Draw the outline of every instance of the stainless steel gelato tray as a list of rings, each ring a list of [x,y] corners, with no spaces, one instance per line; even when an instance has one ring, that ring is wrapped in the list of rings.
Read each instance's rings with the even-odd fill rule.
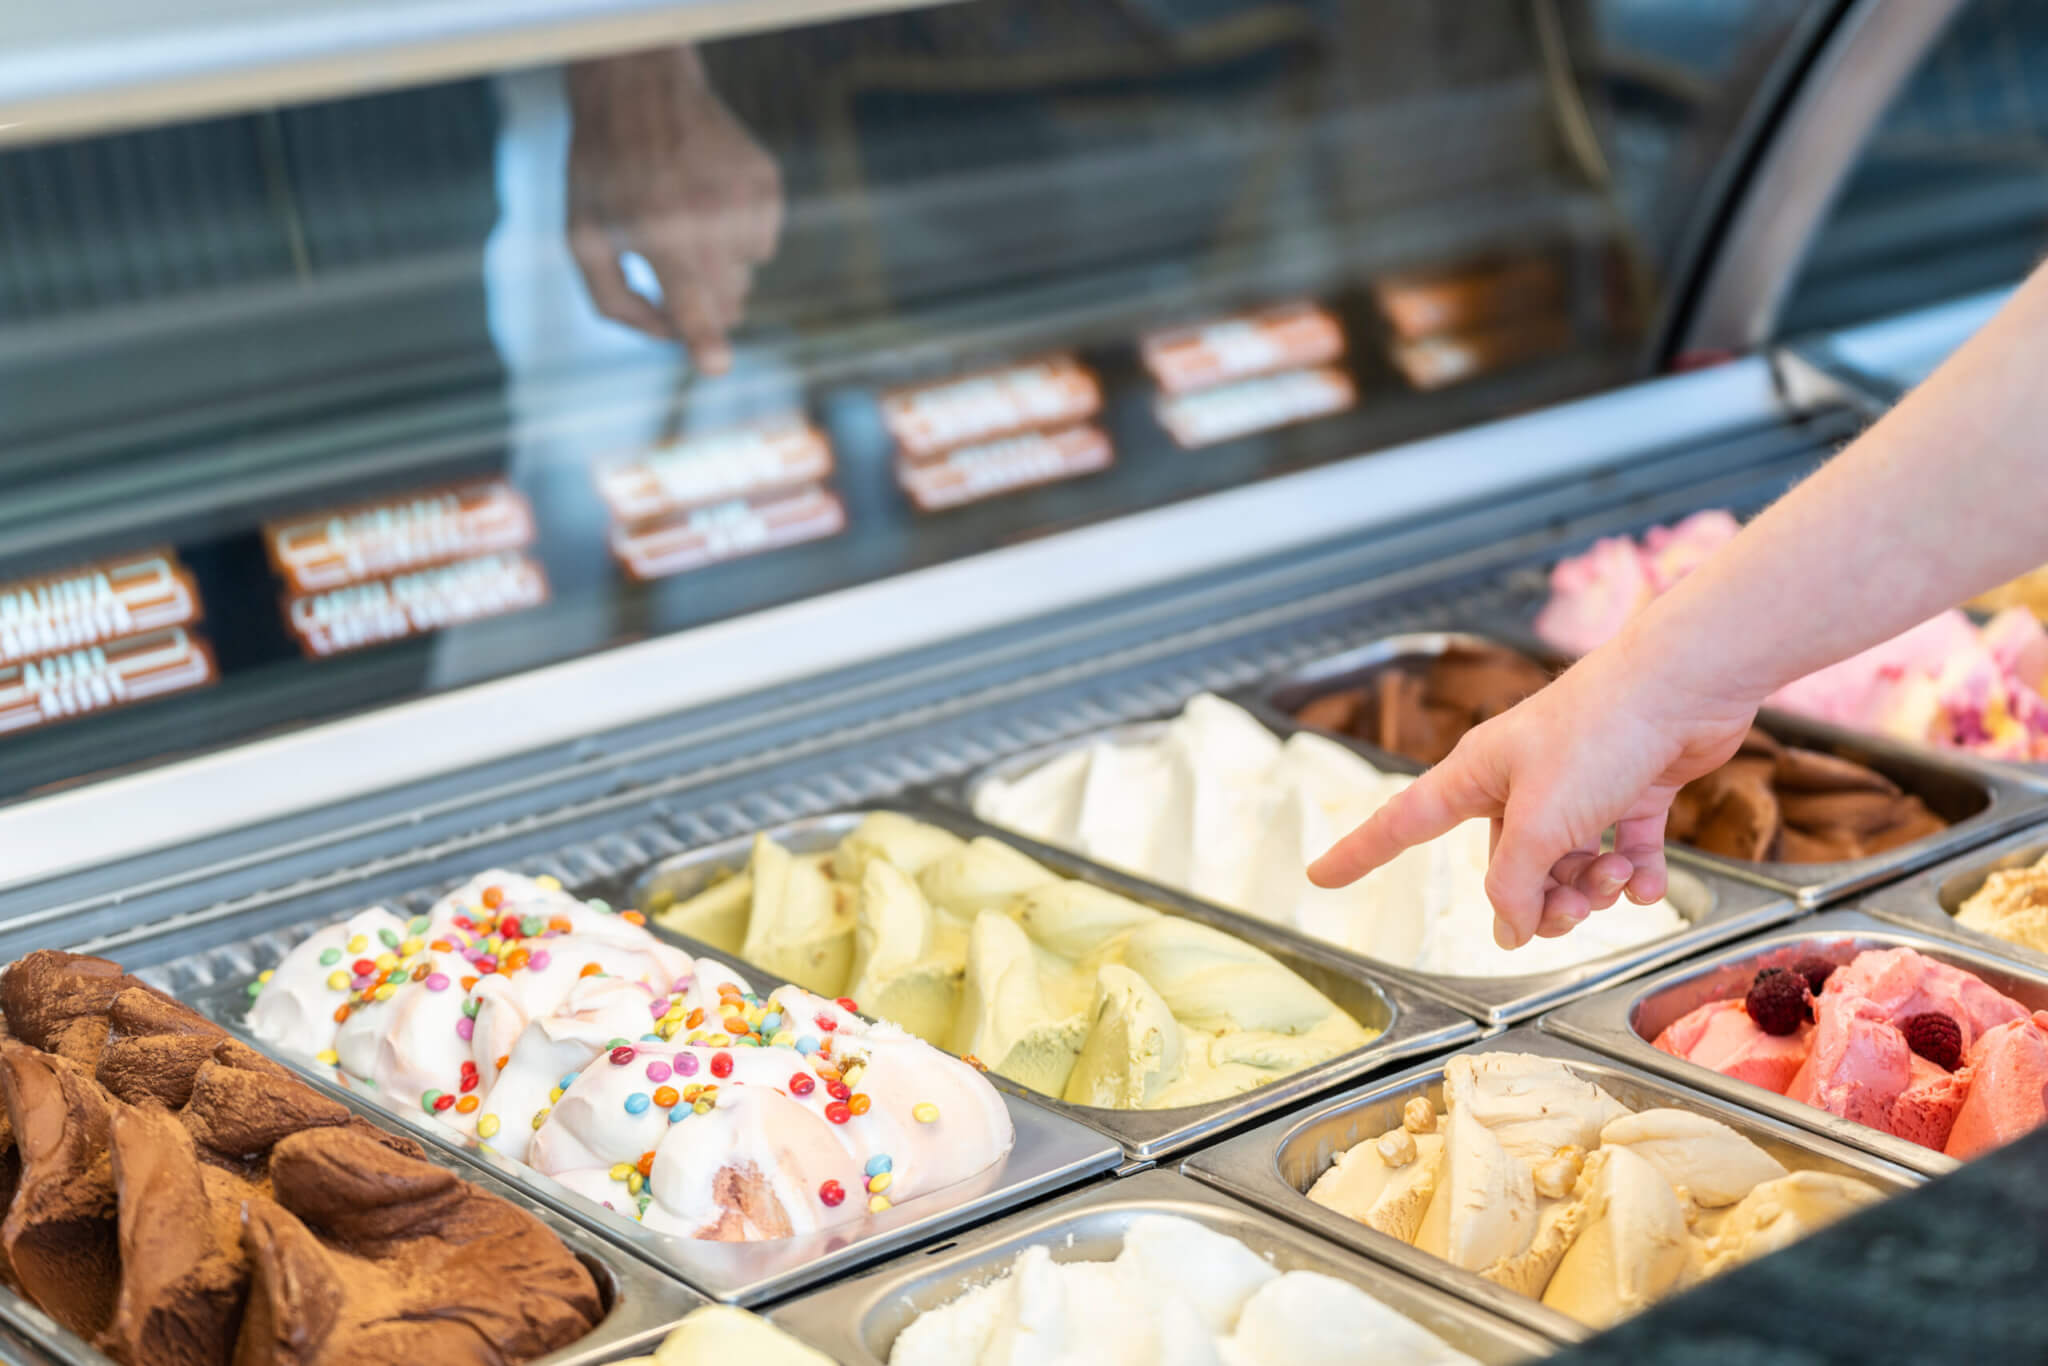
[[[528,1366],[592,1366],[651,1351],[687,1314],[709,1302],[692,1288],[605,1243],[576,1222],[544,1207],[536,1207],[514,1185],[426,1144],[425,1159],[534,1215],[569,1248],[595,1279],[606,1313],[598,1327],[575,1344],[531,1362]],[[0,1286],[0,1324],[32,1343],[43,1359],[69,1366],[115,1366],[112,1359],[55,1321],[15,1291]],[[322,1088],[372,1122],[390,1128],[382,1112],[344,1091]]]
[[[2034,948],[1959,923],[1956,918],[1964,903],[1984,886],[1991,873],[2028,868],[2048,853],[2048,828],[2033,827],[1960,855],[1903,880],[1865,893],[1858,906],[1876,918],[1915,928],[1992,955],[2008,958],[2033,970],[2048,973],[2048,950]]]
[[[917,1252],[774,1309],[767,1317],[851,1366],[884,1366],[898,1336],[914,1318],[1002,1275],[1028,1247],[1045,1246],[1059,1262],[1109,1261],[1121,1251],[1124,1232],[1142,1215],[1177,1215],[1238,1240],[1282,1270],[1312,1270],[1348,1281],[1468,1355],[1488,1364],[1520,1361],[1548,1354],[1554,1346],[1541,1335],[1492,1315],[1459,1298],[1329,1244],[1255,1208],[1237,1202],[1172,1171],[1160,1170],[1097,1186],[1056,1203],[1015,1214],[942,1245]]]
[[[1819,863],[1744,860],[1673,842],[1666,844],[1673,859],[1704,866],[1784,893],[1806,908],[1820,908],[2048,816],[2048,784],[1968,755],[1929,749],[1769,709],[1759,717],[1760,726],[1779,741],[1852,760],[1884,775],[1949,823],[1947,831],[1865,858]],[[1294,716],[1306,703],[1340,689],[1363,686],[1389,670],[1408,670],[1455,647],[1512,649],[1549,667],[1570,662],[1537,641],[1512,631],[1490,630],[1486,633],[1445,631],[1398,634],[1323,659],[1247,690],[1238,698],[1270,723],[1296,724]],[[1424,765],[1351,736],[1344,738],[1379,767],[1419,773]]]
[[[1594,1330],[1560,1312],[1310,1200],[1305,1193],[1342,1152],[1402,1126],[1404,1104],[1418,1095],[1441,1107],[1446,1059],[1439,1059],[1320,1103],[1190,1157],[1182,1166],[1188,1175],[1258,1205],[1317,1234],[1468,1299],[1494,1313],[1565,1343],[1587,1339]],[[1733,1127],[1792,1170],[1816,1170],[1863,1179],[1890,1194],[1912,1188],[1922,1179],[1911,1171],[1583,1049],[1529,1025],[1497,1035],[1452,1055],[1515,1051],[1556,1058],[1631,1109],[1678,1108],[1701,1114]]]
[[[1656,1049],[1650,1042],[1679,1017],[1710,1001],[1742,998],[1758,971],[1817,954],[1840,964],[1867,950],[1905,947],[1967,971],[2032,1010],[2048,1009],[2048,974],[2023,968],[2009,961],[1851,910],[1838,910],[1679,967],[1651,979],[1614,988],[1553,1012],[1541,1022],[1545,1030],[1754,1110],[1926,1174],[1939,1175],[1956,1169],[1957,1160],[1935,1151]]]
[[[761,832],[796,854],[831,849],[872,810],[894,811],[968,839],[986,835],[1024,853],[1058,875],[1109,890],[1157,910],[1224,930],[1274,957],[1366,1027],[1378,1031],[1369,1044],[1229,1099],[1170,1109],[1118,1110],[1070,1104],[990,1074],[997,1086],[1112,1137],[1133,1162],[1157,1161],[1332,1087],[1354,1081],[1392,1064],[1476,1038],[1483,1032],[1466,1017],[1372,964],[1270,925],[1202,903],[991,826],[954,810],[897,802],[789,822]],[[755,836],[750,835],[710,845],[660,862],[635,884],[632,898],[639,906],[658,909],[691,896],[718,878],[744,867]]]
[[[1735,879],[1694,861],[1672,867],[1667,900],[1690,925],[1686,930],[1561,969],[1509,976],[1435,974],[1379,959],[1317,939],[1253,915],[1162,888],[1181,905],[1204,907],[1213,921],[1237,933],[1283,935],[1365,971],[1443,1000],[1489,1025],[1506,1026],[1611,983],[1679,960],[1696,952],[1787,921],[1804,913],[1788,896],[1752,880]],[[934,788],[933,797],[973,812],[976,795],[989,781],[1012,780],[1076,749],[1097,743],[1138,744],[1157,738],[1168,722],[1154,720],[1125,724],[1017,754],[984,769],[956,789]],[[1254,716],[1283,737],[1305,728],[1285,715],[1239,695]],[[1398,764],[1348,737],[1328,737],[1355,750],[1376,765],[1411,773],[1417,766],[1404,760]],[[1026,837],[991,826],[1004,839],[1022,843]],[[1471,913],[1490,923],[1491,909],[1481,903]],[[1132,882],[1144,880],[1092,863]]]
[[[749,1306],[789,1294],[926,1239],[1047,1195],[1114,1168],[1121,1158],[1118,1146],[1097,1132],[1015,1094],[1002,1097],[1016,1134],[1007,1157],[976,1177],[834,1229],[782,1240],[742,1243],[700,1241],[655,1231],[591,1202],[530,1166],[516,1162],[413,1108],[380,1106],[328,1065],[258,1039],[245,1028],[250,984],[314,927],[310,926],[208,950],[199,964],[174,961],[152,970],[148,976],[244,1041],[390,1127],[404,1130],[424,1143],[461,1156],[535,1203],[720,1301]],[[770,974],[744,967],[744,975],[763,995],[782,982]],[[209,985],[178,985],[195,979]]]

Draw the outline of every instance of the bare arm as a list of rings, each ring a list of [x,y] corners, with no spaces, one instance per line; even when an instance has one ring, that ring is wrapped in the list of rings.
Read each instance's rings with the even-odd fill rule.
[[[1558,935],[1623,894],[1647,902],[1665,891],[1662,833],[1676,790],[1732,756],[1760,702],[1778,687],[1895,635],[1941,610],[2048,559],[2048,268],[2032,276],[1991,322],[1885,418],[1549,688],[1504,715],[1471,731],[1448,758],[1310,866],[1318,885],[1343,886],[1411,846],[1476,817],[1495,821],[1495,847],[1487,884],[1500,943],[1519,946],[1533,934]],[[1600,853],[1602,834],[1615,829],[1614,852]]]

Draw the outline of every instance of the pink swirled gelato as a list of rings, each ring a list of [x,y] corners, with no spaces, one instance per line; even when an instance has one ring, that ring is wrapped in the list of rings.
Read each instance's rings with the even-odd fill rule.
[[[2048,760],[2048,632],[2030,611],[2006,608],[1981,629],[1960,611],[1944,612],[1862,653],[1790,683],[1767,699],[1767,705],[1848,727],[2006,760]],[[1731,514],[1719,510],[1698,513],[1671,527],[1652,528],[1639,544],[1625,537],[1603,539],[1581,555],[1562,560],[1551,572],[1551,597],[1536,619],[1535,630],[1548,644],[1573,654],[1585,654],[1617,634],[1628,619],[1732,538],[1739,527]]]
[[[890,1024],[865,1022],[844,1004],[785,987],[764,1001],[733,970],[662,943],[637,915],[573,897],[552,881],[494,871],[481,875],[410,921],[377,907],[313,934],[264,979],[247,1022],[256,1037],[332,1065],[343,1080],[390,1106],[416,1108],[602,1205],[664,1231],[717,1240],[779,1239],[834,1225],[967,1179],[997,1163],[1015,1141],[1007,1108],[977,1071]]]

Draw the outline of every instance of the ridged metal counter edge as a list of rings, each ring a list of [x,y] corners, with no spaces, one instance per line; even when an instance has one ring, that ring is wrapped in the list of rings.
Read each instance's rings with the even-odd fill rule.
[[[1371,960],[1357,960],[1292,932],[1181,896],[1170,890],[986,824],[968,814],[941,805],[893,800],[789,822],[694,850],[657,864],[633,884],[637,901],[665,871],[739,867],[757,833],[802,853],[829,845],[871,811],[893,811],[939,827],[963,838],[990,837],[1037,861],[1057,875],[1097,886],[1159,911],[1226,932],[1271,955],[1326,995],[1360,986],[1389,1008],[1392,1016],[1383,1032],[1361,1047],[1229,1099],[1167,1110],[1113,1110],[1071,1104],[996,1078],[1003,1088],[1114,1138],[1132,1161],[1158,1161],[1331,1087],[1342,1085],[1400,1061],[1478,1037],[1481,1028],[1430,993],[1418,991]],[[1332,995],[1339,1008],[1357,1015]]]
[[[1788,963],[1817,941],[1850,942],[1862,949],[1906,947],[1970,972],[2033,1009],[2048,1009],[2048,972],[2033,971],[2008,959],[1978,953],[1953,940],[1939,938],[1853,910],[1833,910],[1775,933],[1696,959],[1654,978],[1627,984],[1576,1002],[1542,1018],[1543,1030],[1738,1105],[1873,1154],[1899,1166],[1937,1177],[1957,1168],[1957,1159],[1725,1075],[1655,1048],[1633,1025],[1638,1010],[1657,997],[1680,991],[1713,991],[1702,1000],[1737,998],[1760,967]],[[1711,979],[1723,984],[1711,989],[1703,985]]]
[[[1078,1227],[1097,1220],[1126,1221],[1150,1212],[1188,1217],[1242,1242],[1283,1270],[1314,1269],[1351,1283],[1489,1366],[1548,1354],[1549,1341],[1460,1298],[1300,1230],[1297,1226],[1169,1170],[1158,1170],[1118,1181],[985,1225],[953,1244],[911,1255],[769,1311],[771,1322],[826,1347],[836,1359],[852,1366],[883,1366],[906,1309],[931,1310],[1008,1270],[1027,1247],[1045,1246],[1057,1253],[1075,1249],[1106,1251],[1107,1237],[1091,1249]],[[1122,1228],[1113,1231],[1120,1246]]]
[[[1468,1299],[1494,1313],[1564,1343],[1585,1340],[1596,1331],[1559,1312],[1313,1202],[1279,1171],[1282,1155],[1309,1130],[1340,1115],[1373,1107],[1387,1109],[1390,1121],[1357,1131],[1352,1144],[1367,1142],[1400,1122],[1394,1101],[1428,1092],[1439,1083],[1451,1057],[1501,1052],[1525,1052],[1556,1058],[1590,1073],[1587,1079],[1650,1094],[1660,1105],[1694,1110],[1731,1126],[1762,1145],[1796,1149],[1815,1160],[1814,1166],[1858,1176],[1894,1194],[1919,1185],[1921,1175],[1800,1128],[1728,1103],[1660,1075],[1525,1025],[1339,1096],[1331,1097],[1189,1158],[1182,1168],[1188,1175],[1255,1204],[1343,1246]]]
[[[1689,917],[1690,928],[1564,968],[1516,976],[1460,976],[1433,973],[1378,959],[1269,921],[1065,850],[1065,855],[1171,896],[1180,904],[1202,906],[1235,933],[1267,932],[1311,944],[1351,965],[1355,971],[1372,973],[1444,1002],[1490,1026],[1507,1026],[1622,980],[1649,972],[1701,951],[1798,917],[1804,910],[1781,893],[1751,880],[1728,877],[1718,868],[1687,862],[1673,869],[1673,887],[1666,897],[1685,916],[1684,901],[1707,904]],[[934,803],[966,812],[1002,839],[1024,841],[1031,836],[986,821],[974,813],[975,800],[986,783],[1018,777],[1078,748],[1097,742],[1136,744],[1156,736],[1167,723],[1164,716],[1119,724],[1038,747],[985,766],[960,783],[936,785],[927,796]],[[1305,727],[1240,692],[1230,697],[1280,738],[1306,731],[1349,749],[1378,768],[1379,752],[1354,740]],[[1060,848],[1035,840],[1037,848]]]

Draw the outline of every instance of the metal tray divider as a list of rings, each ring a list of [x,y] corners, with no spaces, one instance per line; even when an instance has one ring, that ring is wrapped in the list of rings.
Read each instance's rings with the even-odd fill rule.
[[[1860,1123],[1850,1121],[1656,1049],[1636,1028],[1636,1017],[1660,998],[1677,998],[1672,1017],[1705,1002],[1738,996],[1760,967],[1788,964],[1822,940],[1856,950],[1907,947],[1966,970],[2033,1010],[2048,1009],[2048,971],[2037,970],[1853,910],[1829,911],[1788,929],[1703,956],[1651,979],[1625,984],[1573,1003],[1542,1018],[1545,1031],[1745,1108],[1873,1154],[1899,1166],[1928,1175],[1941,1175],[1957,1169],[1956,1159]]]
[[[1242,936],[1257,932],[1314,949],[1350,965],[1352,971],[1369,973],[1450,1005],[1491,1027],[1508,1026],[1617,981],[1650,972],[1710,947],[1798,918],[1805,911],[1782,893],[1753,881],[1725,877],[1719,868],[1685,861],[1674,872],[1679,895],[1708,902],[1692,929],[1552,972],[1496,977],[1433,974],[1366,956],[1249,914],[1204,900],[981,820],[973,814],[973,800],[984,783],[1023,774],[1072,749],[1095,742],[1139,743],[1159,735],[1168,718],[1157,717],[1075,737],[1013,756],[981,770],[964,783],[913,794],[918,801],[963,812],[988,834],[1032,851],[1049,850],[1102,876],[1145,888],[1147,896],[1168,898],[1178,907],[1199,909],[1208,922]],[[1307,728],[1246,692],[1227,695],[1283,738]],[[1376,766],[1413,774],[1421,767],[1354,739],[1313,732],[1351,749]]]
[[[1016,1213],[981,1227],[953,1243],[910,1254],[861,1275],[777,1306],[767,1316],[776,1324],[824,1347],[835,1359],[851,1366],[884,1366],[888,1349],[914,1313],[934,1308],[1002,1275],[1027,1246],[1045,1246],[1061,1261],[1063,1252],[1098,1252],[1113,1258],[1129,1221],[1145,1213],[1179,1214],[1238,1239],[1282,1268],[1319,1270],[1360,1287],[1487,1364],[1547,1355],[1552,1345],[1545,1338],[1432,1286],[1305,1233],[1289,1223],[1170,1170],[1161,1170],[1089,1188],[1058,1202]]]
[[[1808,864],[1737,859],[1667,840],[1666,853],[1672,861],[1705,868],[1791,896],[1804,909],[1818,909],[2048,818],[2048,780],[1966,754],[1906,743],[1775,709],[1764,709],[1758,722],[1775,737],[1796,745],[1849,756],[1893,778],[1901,787],[1961,803],[1964,789],[1981,793],[1984,805],[1943,832],[1895,849],[1860,859]],[[1512,649],[1550,668],[1569,664],[1570,660],[1532,635],[1526,625],[1489,617],[1444,630],[1388,636],[1234,693],[1233,698],[1283,735],[1304,727],[1293,719],[1291,697],[1348,686],[1403,659],[1432,656],[1458,645]],[[1344,742],[1379,767],[1416,774],[1425,767],[1355,737],[1316,732]]]
[[[2048,828],[2036,826],[2013,833],[1996,842],[1957,855],[1904,880],[1865,893],[1857,907],[1873,917],[1928,933],[1988,955],[2001,957],[2038,972],[2048,973],[2048,953],[1961,924],[1954,918],[1963,901],[1980,889],[1991,872],[2028,867],[2048,852]]]
[[[870,811],[894,811],[971,839],[982,835],[1003,842],[1064,877],[1097,885],[1160,911],[1225,931],[1275,956],[1322,991],[1361,987],[1390,1010],[1384,1031],[1363,1047],[1227,1100],[1164,1110],[1114,1110],[1076,1105],[1030,1090],[991,1073],[989,1078],[1002,1090],[1116,1139],[1135,1171],[1333,1086],[1341,1085],[1392,1064],[1482,1036],[1483,1030],[1434,994],[1411,986],[1404,976],[1273,925],[1218,908],[979,821],[969,814],[920,800],[880,801],[828,816],[814,817],[758,831],[799,852],[830,846]],[[644,904],[660,878],[708,867],[735,868],[743,864],[754,836],[750,833],[664,861],[639,880],[634,900]]]
[[[1280,1163],[1293,1145],[1310,1142],[1316,1176],[1328,1168],[1335,1152],[1372,1139],[1400,1123],[1399,1102],[1418,1094],[1440,1104],[1442,1075],[1449,1058],[1439,1058],[1318,1103],[1194,1155],[1182,1165],[1187,1174],[1365,1256],[1381,1261],[1565,1344],[1587,1339],[1595,1330],[1559,1312],[1309,1200],[1304,1190],[1283,1175]],[[1767,1149],[1796,1150],[1814,1166],[1859,1177],[1894,1193],[1919,1185],[1923,1178],[1917,1173],[1761,1115],[1548,1034],[1530,1023],[1453,1052],[1452,1056],[1518,1051],[1558,1058],[1607,1088],[1633,1110],[1663,1106],[1693,1110],[1735,1127]],[[1318,1136],[1319,1129],[1339,1127],[1338,1136]],[[1629,1095],[1647,1098],[1651,1105],[1630,1104]]]

